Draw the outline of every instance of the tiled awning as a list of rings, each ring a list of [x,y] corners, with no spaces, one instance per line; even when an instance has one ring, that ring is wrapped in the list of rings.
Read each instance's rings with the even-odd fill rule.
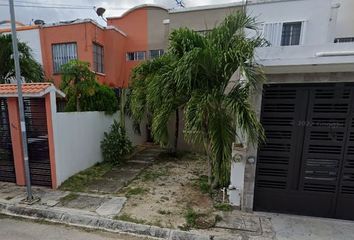
[[[52,83],[24,83],[23,85],[22,83],[22,88],[23,96],[26,97],[42,97],[47,94],[54,91],[59,97],[65,97],[65,94],[61,91],[57,89],[56,88]],[[15,84],[0,84],[0,97],[17,97],[17,85]]]

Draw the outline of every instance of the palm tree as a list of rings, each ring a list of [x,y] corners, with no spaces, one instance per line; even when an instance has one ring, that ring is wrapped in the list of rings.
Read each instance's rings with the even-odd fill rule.
[[[176,57],[171,54],[167,54],[161,57],[148,61],[141,64],[133,70],[132,79],[132,91],[130,97],[131,112],[135,120],[140,121],[148,112],[152,125],[152,133],[154,140],[158,142],[162,145],[167,145],[169,141],[168,123],[172,114],[175,114],[175,127],[174,152],[176,152],[179,138],[179,112],[184,103],[188,100],[187,96],[180,93],[173,76],[173,72],[177,63]]]
[[[264,46],[265,42],[260,36],[250,37],[246,36],[245,29],[257,30],[257,26],[254,18],[250,18],[243,11],[229,16],[217,27],[204,37],[188,29],[181,29],[174,32],[171,38],[171,52],[182,55],[174,71],[178,87],[190,97],[185,107],[185,136],[191,143],[202,143],[209,158],[209,182],[213,188],[220,186],[228,186],[231,164],[232,143],[236,141],[234,136],[238,133],[247,137],[252,144],[264,138],[263,129],[257,118],[250,101],[251,94],[264,79],[264,75],[260,66],[256,64],[254,59],[255,47]],[[235,82],[229,81],[236,71],[242,78]]]
[[[28,45],[22,42],[19,42],[18,46],[20,54],[20,58],[21,74],[24,78],[26,82],[43,82],[45,77],[44,78],[44,73],[41,65],[33,58],[31,49]],[[7,83],[11,82],[15,77],[15,70],[14,63],[12,55],[13,55],[12,44],[12,35],[0,35],[0,66],[1,64],[0,73],[0,84]]]
[[[209,173],[209,184],[214,188],[220,186],[227,186],[230,177],[232,145],[236,138],[241,139],[241,136],[247,136],[250,144],[264,139],[263,129],[257,118],[250,101],[252,94],[265,78],[261,68],[254,61],[255,48],[265,45],[265,41],[256,34],[252,37],[247,36],[245,29],[257,30],[256,19],[248,17],[243,11],[228,16],[218,27],[203,36],[187,28],[183,28],[173,31],[170,36],[170,46],[167,55],[162,58],[145,62],[136,68],[133,73],[132,97],[131,102],[133,116],[139,119],[147,112],[152,115],[154,137],[164,144],[168,139],[168,128],[167,123],[171,114],[183,108],[185,117],[184,131],[186,140],[191,143],[202,144],[208,157]],[[241,77],[237,82],[230,80],[235,73]]]

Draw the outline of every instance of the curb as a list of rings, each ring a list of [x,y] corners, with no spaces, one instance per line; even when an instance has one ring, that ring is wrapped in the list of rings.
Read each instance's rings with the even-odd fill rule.
[[[206,235],[200,235],[188,232],[177,230],[133,223],[116,220],[90,215],[83,214],[73,211],[70,213],[54,207],[52,208],[36,206],[16,205],[0,202],[0,213],[11,216],[33,219],[44,220],[51,222],[66,224],[72,226],[108,231],[109,232],[124,233],[147,236],[159,239],[174,240],[208,240],[213,239],[212,236]]]

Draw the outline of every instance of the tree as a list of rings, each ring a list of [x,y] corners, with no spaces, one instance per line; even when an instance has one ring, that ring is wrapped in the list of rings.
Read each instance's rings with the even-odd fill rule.
[[[91,71],[89,67],[89,63],[77,60],[73,60],[63,65],[61,73],[62,75],[62,79],[61,88],[66,95],[68,102],[65,111],[104,111],[109,114],[112,114],[118,110],[118,103],[117,99],[113,90],[106,86],[99,84],[96,80],[96,75]]]
[[[242,138],[236,134],[247,136],[250,144],[264,139],[263,129],[257,118],[250,101],[252,94],[265,77],[260,66],[255,63],[254,56],[255,48],[265,45],[265,41],[258,35],[252,37],[246,36],[245,29],[251,29],[256,30],[256,20],[247,16],[244,12],[240,11],[227,17],[221,24],[209,33],[203,36],[187,28],[183,28],[173,31],[170,36],[170,46],[167,55],[163,58],[146,62],[133,71],[132,99],[131,103],[133,115],[138,115],[147,111],[151,113],[153,121],[153,134],[157,139],[165,141],[168,137],[168,129],[167,124],[170,114],[177,109],[183,108],[185,116],[184,132],[186,140],[192,143],[203,144],[208,157],[209,173],[209,184],[214,188],[220,186],[227,186],[229,182],[231,163],[232,143],[238,138]],[[236,73],[242,77],[237,81],[229,80]]]
[[[173,76],[173,73],[177,60],[174,55],[167,54],[159,58],[144,62],[133,70],[132,81],[132,89],[130,102],[132,115],[139,122],[147,112],[151,117],[152,127],[152,133],[154,140],[158,142],[162,145],[167,145],[169,141],[168,123],[172,115],[175,114],[175,131],[174,150],[176,153],[179,136],[179,111],[188,99],[186,96],[180,93]]]
[[[202,143],[209,158],[209,182],[213,188],[220,186],[227,186],[229,182],[231,163],[232,144],[235,140],[237,132],[248,137],[250,142],[254,143],[264,138],[263,129],[257,118],[250,101],[253,92],[264,79],[264,75],[260,66],[255,63],[254,56],[255,48],[262,46],[266,43],[260,36],[250,37],[246,36],[245,29],[251,29],[256,30],[256,23],[254,18],[250,18],[243,11],[229,16],[217,27],[204,37],[201,37],[190,29],[180,29],[171,34],[171,51],[183,55],[180,59],[175,70],[177,85],[191,97],[185,107],[185,138],[192,143]],[[229,81],[236,71],[242,78],[236,82]],[[194,47],[189,47],[191,39],[195,39]]]
[[[20,60],[21,74],[26,82],[43,82],[45,79],[43,70],[41,65],[34,59],[32,55],[32,51],[28,45],[22,42],[19,42],[18,45],[20,56]],[[0,73],[0,84],[6,83],[10,83],[15,77],[15,69],[13,57],[12,40],[12,35],[0,35],[0,66],[1,64]]]

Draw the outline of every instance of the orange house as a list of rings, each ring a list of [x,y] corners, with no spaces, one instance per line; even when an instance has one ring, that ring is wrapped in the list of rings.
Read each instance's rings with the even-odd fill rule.
[[[70,22],[63,22],[58,24],[44,25],[40,30],[40,36],[43,65],[47,78],[52,79],[57,87],[59,86],[61,78],[60,73],[60,67],[69,60],[74,59],[89,62],[92,70],[96,73],[100,82],[112,87],[118,87],[127,86],[127,79],[123,78],[125,72],[124,63],[124,52],[127,35],[123,32],[113,27],[103,27],[91,20],[77,20]]]

